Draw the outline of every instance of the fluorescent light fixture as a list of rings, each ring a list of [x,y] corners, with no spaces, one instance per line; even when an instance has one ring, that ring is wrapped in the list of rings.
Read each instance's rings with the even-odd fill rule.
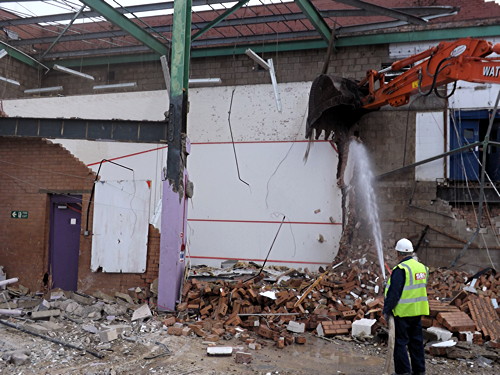
[[[110,89],[121,88],[136,87],[138,83],[134,82],[130,82],[128,83],[111,84],[107,85],[99,85],[93,86],[94,91],[95,90]]]
[[[220,85],[222,81],[221,80],[220,78],[204,78],[200,79],[189,79],[189,86],[209,86]]]
[[[53,69],[59,71],[67,73],[73,75],[83,78],[91,80],[94,80],[94,77],[90,75],[71,69],[68,68],[57,64],[53,64]]]
[[[162,69],[163,74],[166,86],[167,91],[170,93],[170,85],[171,79],[169,70],[168,65],[167,57],[164,55],[160,57],[160,58]]]
[[[20,86],[20,83],[17,81],[10,79],[0,76],[0,80],[17,86]]]
[[[247,49],[244,53],[248,56],[264,69],[269,71],[270,69],[270,67],[266,61],[264,60],[259,56],[252,50],[251,49]]]
[[[267,62],[250,49],[246,49],[245,54],[253,60],[260,66],[266,70],[269,71],[272,83],[275,96],[276,105],[279,113],[282,111],[282,107],[280,95],[276,77],[273,61],[272,59],[268,59]]]
[[[0,52],[0,59],[6,56],[7,54],[8,56],[8,52],[4,49],[1,49]]]
[[[37,93],[54,92],[61,91],[63,90],[63,86],[56,86],[52,87],[38,88],[24,90],[24,93],[28,94]]]

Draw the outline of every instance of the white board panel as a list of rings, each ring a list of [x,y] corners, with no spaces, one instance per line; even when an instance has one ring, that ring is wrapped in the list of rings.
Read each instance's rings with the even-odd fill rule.
[[[163,172],[162,170],[166,163],[167,146],[163,144],[145,143],[115,142],[101,142],[81,140],[58,139],[55,141],[62,145],[80,160],[90,167],[95,173],[99,172],[100,179],[108,181],[113,180],[128,180],[151,181],[150,222],[153,218],[155,209],[158,201],[160,200],[162,191],[161,182]],[[113,163],[106,162],[100,163],[103,159],[112,160]]]
[[[415,161],[417,162],[445,153],[445,144],[444,121],[442,112],[426,112],[424,113],[418,113],[416,117],[416,150]],[[444,178],[444,157],[417,167],[415,172],[416,180],[421,181],[434,181],[438,178]]]
[[[98,181],[95,187],[92,246],[91,269],[94,272],[100,269],[104,272],[139,273],[145,272],[146,265],[148,229],[150,190],[149,184],[145,181]]]
[[[336,183],[337,153],[329,142],[314,143],[307,163],[302,162],[307,142],[271,142],[267,143],[240,143],[235,145],[241,177],[249,186],[238,180],[232,144],[194,144],[189,160],[190,179],[195,183],[195,193],[188,209],[188,229],[189,249],[193,264],[203,264],[220,265],[221,259],[260,260],[264,259],[284,215],[286,219],[271,253],[270,259],[296,266],[313,268],[332,261],[337,251],[342,227],[341,193]],[[320,235],[325,241],[319,241]]]
[[[224,260],[236,259],[242,261],[252,261],[262,265],[269,251],[268,264],[286,265],[296,268],[308,268],[313,270],[322,265],[330,264],[336,256],[342,230],[342,225],[298,224],[292,224],[285,222],[280,230],[280,222],[270,223],[235,222],[204,222],[188,221],[188,228],[189,250],[187,254],[193,264],[202,264],[219,267]],[[323,242],[318,241],[320,234],[324,240]],[[276,242],[272,243],[277,233]]]

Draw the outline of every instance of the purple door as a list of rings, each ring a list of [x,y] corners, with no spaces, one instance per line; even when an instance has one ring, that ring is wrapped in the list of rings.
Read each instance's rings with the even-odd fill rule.
[[[57,195],[51,195],[50,243],[50,269],[53,284],[52,287],[70,291],[76,291],[77,287],[81,221],[81,196]]]

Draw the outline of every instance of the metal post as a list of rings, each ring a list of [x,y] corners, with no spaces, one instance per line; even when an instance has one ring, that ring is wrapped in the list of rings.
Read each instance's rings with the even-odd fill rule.
[[[167,137],[168,143],[167,170],[163,185],[162,212],[158,292],[158,309],[173,311],[178,300],[184,269],[185,234],[187,209],[185,191],[185,186],[187,179],[186,160],[189,153],[189,141],[186,134],[187,130],[187,107],[191,34],[191,16],[192,0],[176,0],[174,6],[171,63],[170,104],[169,124]]]

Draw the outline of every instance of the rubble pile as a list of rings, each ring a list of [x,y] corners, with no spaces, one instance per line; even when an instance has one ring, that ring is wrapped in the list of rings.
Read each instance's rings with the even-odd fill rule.
[[[314,275],[293,270],[288,270],[276,276],[272,282],[266,281],[265,277],[229,281],[223,280],[207,281],[192,279],[186,282],[182,291],[182,302],[176,307],[179,312],[189,311],[198,315],[199,319],[203,321],[211,320],[220,322],[224,328],[222,334],[230,327],[243,327],[254,331],[262,337],[274,340],[279,348],[294,343],[301,332],[316,330],[323,321],[322,335],[328,337],[340,334],[348,334],[353,320],[364,318],[381,319],[383,302],[382,291],[382,280],[371,270],[376,266],[362,267],[355,261],[348,271],[331,272],[327,271],[319,275]],[[343,322],[334,329],[326,326],[331,322]],[[290,323],[300,324],[301,328],[290,328]]]
[[[193,278],[185,283],[182,293],[182,302],[177,307],[178,311],[195,317],[202,322],[217,322],[218,332],[208,330],[197,334],[216,341],[227,333],[234,333],[234,327],[242,327],[255,332],[261,337],[275,341],[277,347],[283,347],[305,339],[301,334],[309,330],[322,337],[345,335],[359,336],[356,332],[362,332],[364,336],[372,336],[386,325],[382,312],[383,306],[383,280],[377,276],[378,267],[362,258],[336,270],[315,275],[302,274],[294,270],[288,270],[267,283],[265,278],[250,278],[239,280],[216,280],[206,281]],[[486,343],[489,348],[500,348],[500,311],[496,297],[500,291],[500,276],[489,273],[471,278],[464,272],[431,268],[428,286],[430,305],[430,316],[422,318],[423,328],[437,328],[449,331],[448,339],[454,336],[455,340],[482,345]],[[429,354],[443,356],[450,352],[447,347],[427,345]],[[438,337],[429,334],[431,345]]]
[[[252,359],[251,351],[271,344],[280,349],[293,344],[304,345],[312,334],[328,340],[342,338],[365,343],[375,337],[377,342],[387,337],[386,323],[382,314],[384,284],[377,264],[362,258],[354,261],[346,261],[316,273],[280,267],[267,267],[262,269],[252,264],[235,264],[227,269],[192,269],[190,276],[184,283],[176,312],[158,314],[155,310],[157,289],[156,282],[149,288],[130,288],[127,293],[116,292],[113,296],[100,292],[89,295],[83,293],[54,290],[34,295],[21,285],[8,285],[5,290],[0,290],[0,323],[38,336],[67,348],[75,353],[82,352],[100,358],[118,342],[130,343],[138,341],[141,333],[150,332],[159,343],[161,335],[174,336],[198,336],[211,349],[206,355],[226,355],[232,347],[221,346],[223,341],[239,339],[235,359],[239,363],[249,363]],[[430,315],[422,320],[427,342],[426,349],[430,355],[452,358],[472,358],[472,346],[479,350],[484,361],[497,361],[500,338],[500,310],[496,299],[500,290],[500,276],[490,271],[473,277],[458,271],[431,269],[428,286],[430,305]],[[2,360],[16,365],[43,360],[19,348],[1,349]],[[53,354],[49,349],[45,357]]]

